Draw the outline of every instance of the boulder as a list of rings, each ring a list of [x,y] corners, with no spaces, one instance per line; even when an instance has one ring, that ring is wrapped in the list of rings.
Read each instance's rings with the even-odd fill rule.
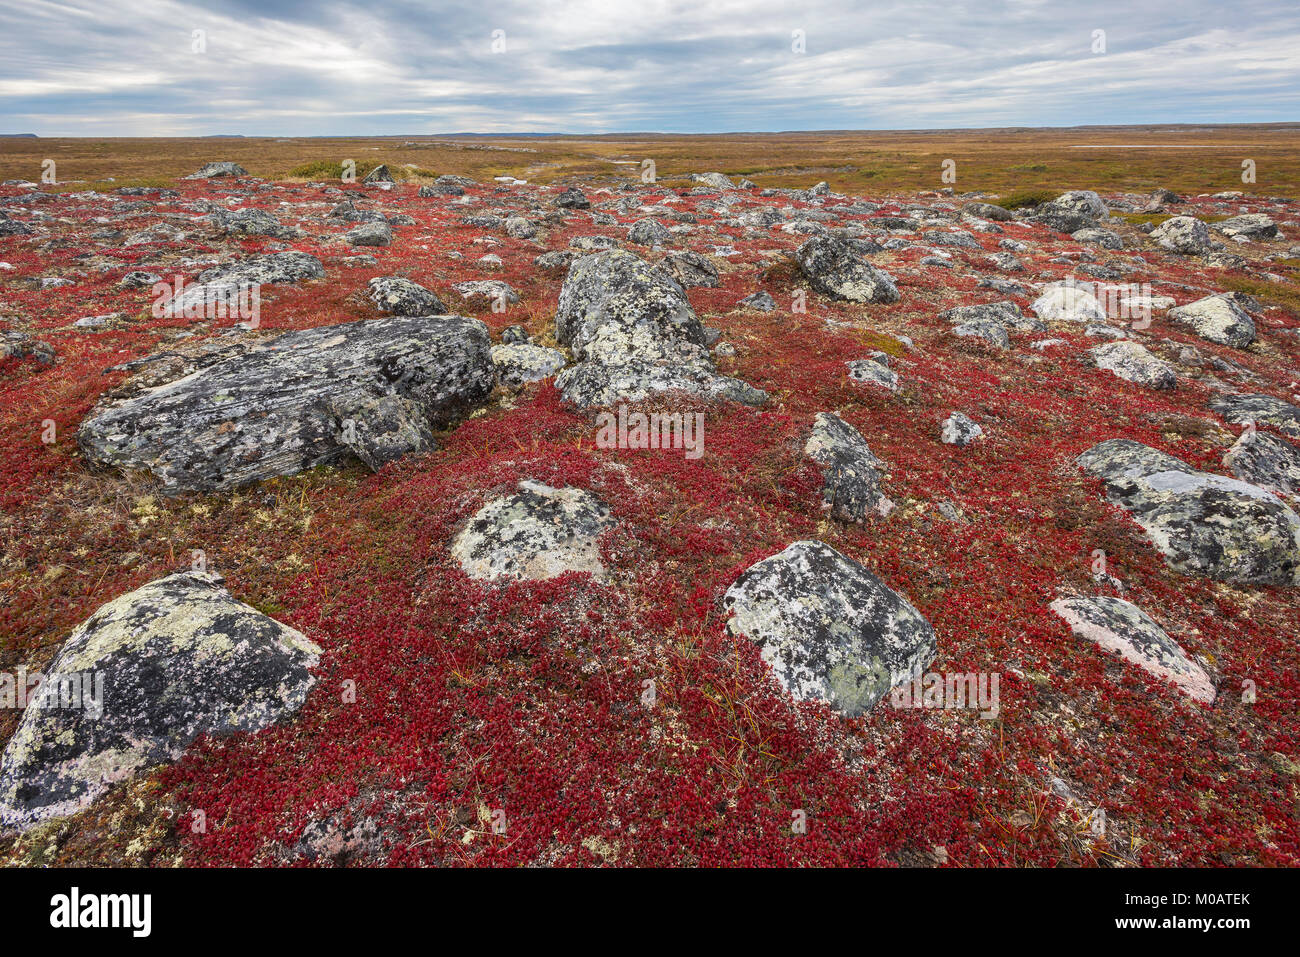
[[[1285,495],[1295,495],[1300,489],[1300,449],[1277,437],[1254,430],[1246,430],[1223,457],[1223,465],[1238,478],[1263,488]]]
[[[708,353],[704,329],[680,286],[663,270],[626,251],[610,250],[579,258],[571,266],[560,293],[556,322],[556,340],[570,348],[578,364],[562,373],[556,382],[567,400],[581,407],[608,406],[620,400],[636,401],[658,392],[681,391],[708,397],[760,405],[767,396],[744,382],[718,374]]]
[[[391,244],[393,239],[393,233],[389,224],[385,221],[370,221],[360,223],[344,234],[345,240],[355,246],[387,246]]]
[[[961,447],[967,446],[984,434],[980,426],[963,413],[954,411],[941,425],[941,441],[946,444],[952,444]]]
[[[393,184],[395,181],[388,168],[385,164],[380,164],[364,177],[362,181],[363,185],[382,183]]]
[[[1212,295],[1169,310],[1167,314],[1169,318],[1189,328],[1198,336],[1211,342],[1236,348],[1245,348],[1254,342],[1256,333],[1253,319],[1232,300],[1224,296]]]
[[[489,395],[495,382],[487,329],[480,321],[456,316],[392,317],[296,331],[256,343],[235,356],[218,352],[191,374],[144,391],[102,403],[78,428],[78,443],[91,462],[127,471],[147,470],[170,492],[225,489],[334,462],[353,454],[375,467],[398,455],[434,447],[431,432],[462,417]]]
[[[1240,215],[1215,223],[1213,229],[1234,239],[1242,239],[1255,240],[1276,238],[1278,231],[1275,222],[1266,215],[1257,213]]]
[[[883,463],[873,454],[859,431],[833,413],[818,413],[804,445],[803,452],[823,469],[822,499],[824,507],[835,519],[859,523],[874,513],[887,516],[896,506],[886,497],[881,489]]]
[[[228,305],[235,302],[241,294],[264,285],[289,284],[309,279],[324,278],[324,267],[316,257],[297,251],[287,251],[268,255],[255,256],[211,268],[199,274],[197,283],[185,286],[181,293],[160,309],[161,315],[174,317],[186,315],[196,310],[201,313],[209,307],[219,303]]]
[[[629,241],[638,245],[651,246],[665,245],[671,242],[673,236],[669,230],[657,221],[651,218],[644,218],[636,222],[629,228],[628,237]]]
[[[48,668],[42,686],[52,697],[30,702],[0,761],[0,826],[25,828],[46,819],[71,814],[91,803],[115,783],[151,766],[177,759],[197,736],[260,730],[300,708],[314,680],[309,670],[317,664],[321,650],[298,632],[232,598],[216,575],[188,571],[159,579],[103,605],[67,639]],[[63,707],[62,695],[75,702],[80,691],[80,707]]]
[[[492,347],[491,356],[496,369],[498,380],[507,387],[515,388],[553,376],[567,365],[565,355],[557,350],[526,342],[501,344]]]
[[[1169,363],[1156,357],[1143,346],[1129,340],[1118,340],[1096,346],[1089,350],[1091,356],[1097,367],[1111,372],[1126,381],[1156,389],[1173,389],[1177,381],[1175,368]]]
[[[1232,394],[1217,396],[1210,400],[1209,407],[1227,421],[1236,424],[1254,423],[1273,427],[1292,438],[1300,439],[1300,408],[1269,395],[1263,394]]]
[[[193,180],[226,177],[247,177],[249,172],[241,166],[231,161],[209,162],[194,173],[182,178],[189,180]]]
[[[409,279],[396,276],[372,278],[368,284],[368,296],[381,312],[401,316],[428,316],[445,314],[449,311],[435,293]]]
[[[848,239],[839,236],[825,235],[812,238],[801,245],[796,252],[796,261],[813,288],[836,299],[864,303],[896,303],[900,297],[892,277],[860,257]]]
[[[717,269],[710,260],[698,253],[691,251],[678,253],[672,253],[664,258],[663,266],[683,289],[696,287],[715,288],[721,286]]]
[[[1117,653],[1130,662],[1137,665],[1158,679],[1174,682],[1182,692],[1197,701],[1208,704],[1215,700],[1215,689],[1204,669],[1190,659],[1182,648],[1149,616],[1131,602],[1108,596],[1071,596],[1056,600],[1048,607],[1070,626],[1075,635],[1094,642],[1105,650]]]
[[[1161,246],[1170,251],[1185,255],[1202,255],[1211,248],[1211,240],[1208,229],[1202,221],[1190,216],[1174,216],[1155,227],[1149,235]]]
[[[1031,304],[1031,308],[1038,317],[1044,321],[1085,322],[1105,321],[1107,317],[1106,309],[1094,295],[1090,287],[1069,281],[1061,281],[1046,285],[1037,299]]]
[[[1111,439],[1100,443],[1079,456],[1078,464],[1104,483],[1108,500],[1130,512],[1171,567],[1180,572],[1232,583],[1288,585],[1300,584],[1300,516],[1268,491],[1240,480],[1198,471],[1174,457],[1131,440]]]
[[[846,716],[856,716],[872,708],[894,686],[920,675],[938,652],[934,630],[918,611],[866,568],[826,544],[815,541],[796,541],[780,553],[747,568],[727,591],[722,604],[732,613],[729,630],[757,642],[776,678],[796,701],[823,701]]]
[[[592,493],[576,488],[555,488],[533,480],[521,481],[515,494],[494,499],[481,508],[452,542],[451,553],[466,574],[475,579],[549,579],[568,572],[585,572],[600,578],[606,577],[599,550],[599,536],[614,523],[607,508]]]

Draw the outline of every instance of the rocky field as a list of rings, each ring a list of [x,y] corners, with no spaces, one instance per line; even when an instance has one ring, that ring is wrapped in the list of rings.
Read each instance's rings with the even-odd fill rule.
[[[7,180],[0,188],[0,710],[0,859],[12,864],[245,865],[1300,865],[1300,596],[1300,207],[1290,198],[1230,192],[838,193],[825,183],[763,187],[715,172],[668,184],[606,175],[541,184],[512,177],[392,176],[380,165],[361,181],[263,180],[221,161],[166,185],[68,187]]]

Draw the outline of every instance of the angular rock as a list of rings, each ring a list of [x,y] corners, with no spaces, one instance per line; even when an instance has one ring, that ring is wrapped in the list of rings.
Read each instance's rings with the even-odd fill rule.
[[[776,310],[777,304],[773,297],[765,291],[760,291],[740,300],[737,304],[738,307],[764,312],[770,312]]]
[[[1106,321],[1107,315],[1105,308],[1089,287],[1066,281],[1049,284],[1044,287],[1039,297],[1030,306],[1039,318],[1045,321],[1083,322]]]
[[[62,693],[80,687],[93,702],[90,707],[61,707],[55,699],[27,708],[0,761],[0,826],[25,828],[48,818],[68,815],[88,805],[115,784],[150,766],[177,759],[197,736],[260,730],[301,707],[314,680],[309,670],[317,664],[321,650],[298,632],[233,599],[214,574],[186,572],[159,579],[103,605],[67,639],[46,672],[44,688]]]
[[[1236,424],[1254,423],[1272,426],[1292,438],[1300,439],[1300,408],[1267,394],[1235,394],[1217,396],[1209,401],[1209,408],[1223,417],[1226,421]]]
[[[249,175],[246,169],[236,163],[228,161],[220,161],[206,164],[194,173],[182,178],[189,180],[206,179],[224,177],[245,177]]]
[[[877,386],[893,392],[898,392],[898,375],[882,363],[874,359],[859,359],[846,362],[849,377],[854,381]]]
[[[576,187],[570,187],[562,192],[555,198],[554,205],[559,208],[582,209],[589,209],[591,204],[584,193]]]
[[[696,287],[717,288],[720,284],[719,276],[716,268],[710,260],[694,251],[668,254],[664,259],[663,266],[683,289]]]
[[[556,340],[569,347],[579,364],[561,373],[556,382],[567,400],[581,407],[610,405],[620,400],[636,401],[656,392],[679,390],[712,398],[759,404],[767,399],[764,393],[743,382],[717,374],[707,351],[705,331],[680,286],[664,271],[621,249],[584,256],[573,263],[561,290],[556,318]]]
[[[1258,214],[1244,214],[1221,221],[1214,225],[1215,230],[1235,239],[1240,238],[1255,240],[1276,238],[1278,232],[1276,223],[1266,215]]]
[[[486,398],[496,383],[487,328],[478,320],[455,317],[393,317],[295,331],[259,342],[235,356],[216,354],[210,363],[177,380],[101,405],[78,428],[78,444],[93,463],[123,470],[148,470],[167,492],[225,489],[338,461],[351,452],[370,464],[431,447],[431,431],[454,422]]]
[[[1211,249],[1211,239],[1205,223],[1191,216],[1174,216],[1155,227],[1149,235],[1164,248],[1183,255],[1200,255]]]
[[[491,347],[491,356],[497,372],[498,380],[507,387],[517,388],[527,383],[543,380],[556,374],[568,363],[564,354],[554,349],[524,342],[503,344]]]
[[[523,480],[515,494],[494,499],[476,513],[452,543],[451,554],[470,577],[478,579],[549,579],[567,572],[586,572],[603,579],[606,573],[600,557],[599,537],[614,522],[606,506],[589,492],[575,488],[555,488],[533,480]]]
[[[1197,471],[1175,457],[1130,440],[1114,439],[1100,443],[1081,455],[1077,464],[1104,482],[1108,500],[1128,510],[1172,568],[1180,572],[1235,583],[1289,585],[1300,584],[1300,517],[1265,489],[1228,477]]]
[[[396,276],[372,278],[368,284],[368,296],[381,312],[402,316],[420,316],[443,315],[449,311],[435,293],[409,279]]]
[[[799,541],[744,571],[724,595],[723,606],[733,613],[728,625],[730,632],[755,640],[777,679],[796,701],[824,701],[846,716],[857,716],[870,709],[896,685],[920,675],[938,652],[934,630],[918,611],[866,568],[826,544],[815,541]]]
[[[1198,336],[1211,342],[1236,348],[1245,348],[1254,342],[1256,333],[1253,320],[1235,302],[1221,296],[1209,296],[1169,310],[1168,317],[1188,327]]]
[[[1098,368],[1106,370],[1127,381],[1156,389],[1171,389],[1176,386],[1177,378],[1174,367],[1150,353],[1146,348],[1132,341],[1119,340],[1092,347],[1089,351]]]
[[[288,251],[268,255],[256,256],[211,268],[199,274],[197,284],[188,285],[161,310],[162,315],[178,316],[190,314],[194,310],[202,311],[211,304],[235,302],[243,292],[269,284],[289,284],[308,279],[324,278],[326,272],[320,261],[313,256],[297,251]]]
[[[392,229],[386,221],[371,221],[361,223],[343,235],[345,240],[355,246],[387,246],[391,244],[393,239]]]
[[[1224,456],[1223,465],[1238,478],[1279,494],[1292,495],[1300,491],[1300,449],[1283,440],[1269,434],[1253,430],[1246,430]]]
[[[823,468],[822,504],[835,519],[858,523],[874,512],[886,517],[896,506],[886,497],[881,489],[883,463],[872,453],[859,431],[833,413],[818,413],[804,446],[804,453]]]
[[[952,444],[961,447],[967,446],[984,434],[980,426],[963,413],[954,411],[951,416],[941,424],[941,441],[946,444]]]
[[[1023,315],[1017,303],[1006,300],[991,303],[975,304],[950,308],[938,314],[938,318],[956,325],[971,323],[994,323],[1010,331],[1022,331],[1037,332],[1046,331],[1047,326],[1039,320]]]
[[[651,246],[665,245],[671,242],[673,236],[669,230],[657,221],[651,218],[644,218],[636,222],[629,228],[628,237],[629,241],[638,245]]]
[[[362,181],[362,185],[367,185],[379,183],[386,183],[393,184],[395,181],[388,168],[385,164],[380,164],[364,177]]]
[[[892,277],[861,258],[848,240],[842,237],[828,235],[813,237],[796,250],[796,261],[814,289],[836,299],[864,303],[896,303],[900,297]]]
[[[1094,642],[1105,650],[1117,653],[1130,662],[1139,666],[1158,679],[1174,682],[1182,692],[1195,700],[1208,704],[1215,700],[1215,689],[1204,669],[1190,659],[1185,652],[1153,619],[1132,603],[1110,596],[1072,596],[1056,600],[1049,607],[1055,614],[1064,619],[1077,636]]]

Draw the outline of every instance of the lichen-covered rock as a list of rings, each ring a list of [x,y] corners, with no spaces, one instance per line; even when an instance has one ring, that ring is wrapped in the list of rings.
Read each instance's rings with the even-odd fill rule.
[[[1123,248],[1123,240],[1118,234],[1112,231],[1093,227],[1089,227],[1075,231],[1071,234],[1071,238],[1077,242],[1095,245],[1108,250],[1118,250]]]
[[[771,312],[777,308],[777,303],[770,294],[765,291],[760,291],[744,298],[737,303],[737,307],[764,312]]]
[[[823,471],[822,503],[833,517],[842,521],[861,522],[873,513],[887,516],[896,505],[881,490],[883,463],[873,454],[860,432],[840,417],[831,413],[818,413],[804,445],[804,454],[820,465]]]
[[[812,238],[800,246],[796,252],[796,261],[814,289],[836,299],[864,303],[896,303],[900,297],[892,277],[862,258],[848,239],[839,236],[825,235]]]
[[[537,229],[535,225],[523,216],[512,216],[506,220],[504,226],[506,234],[512,238],[523,239],[531,239],[537,235]]]
[[[1256,213],[1239,215],[1219,222],[1214,225],[1215,230],[1235,239],[1240,238],[1254,240],[1275,238],[1278,232],[1276,223],[1265,214]]]
[[[492,359],[500,382],[507,387],[517,388],[527,383],[538,381],[554,375],[566,366],[565,355],[557,350],[525,342],[493,346],[491,350]]]
[[[1159,390],[1175,388],[1177,380],[1176,371],[1171,364],[1155,356],[1138,343],[1126,340],[1119,340],[1105,343],[1094,347],[1089,351],[1098,368],[1106,370],[1127,381]]]
[[[344,234],[345,240],[355,246],[389,246],[393,240],[393,232],[387,221],[367,221],[359,224]]]
[[[316,257],[299,251],[288,251],[266,255],[260,255],[213,267],[200,273],[196,283],[184,286],[180,295],[175,297],[160,310],[161,315],[181,316],[217,303],[232,304],[242,292],[265,285],[296,283],[305,280],[325,277],[324,267]]]
[[[194,173],[182,178],[189,180],[206,179],[224,177],[247,177],[249,172],[241,166],[231,161],[220,161],[206,164]]]
[[[1129,511],[1171,567],[1181,572],[1236,583],[1289,585],[1300,584],[1300,517],[1271,493],[1240,480],[1198,471],[1174,457],[1131,440],[1111,439],[1100,443],[1079,456],[1078,464],[1105,483],[1107,499]]]
[[[644,218],[636,222],[629,228],[628,237],[630,242],[646,246],[657,246],[669,244],[672,239],[672,234],[666,227],[652,218]]]
[[[1292,495],[1300,491],[1300,449],[1274,436],[1254,430],[1246,430],[1224,456],[1223,465],[1239,478],[1260,487],[1286,495]]]
[[[985,434],[980,426],[963,413],[956,411],[941,424],[941,441],[946,444],[952,444],[963,448]]]
[[[964,205],[963,211],[972,216],[997,222],[1007,222],[1013,219],[1011,211],[997,205],[981,202],[969,202]]]
[[[506,282],[501,280],[471,280],[454,284],[453,289],[459,293],[464,301],[485,301],[493,304],[510,305],[518,304],[521,300],[516,290]]]
[[[701,174],[692,174],[692,180],[717,189],[734,189],[736,184],[727,176],[719,172],[709,172]]]
[[[663,265],[676,282],[684,289],[697,287],[716,288],[721,284],[715,265],[705,257],[692,251],[678,253],[672,253],[664,258]]]
[[[1031,305],[1035,314],[1044,321],[1085,322],[1105,321],[1107,317],[1106,309],[1093,293],[1092,288],[1069,281],[1050,283],[1043,288],[1040,295]]]
[[[372,278],[368,284],[368,296],[382,313],[404,316],[428,316],[445,314],[449,311],[435,293],[407,278],[394,276]]]
[[[728,629],[756,641],[774,674],[796,701],[823,701],[847,716],[859,715],[873,707],[895,685],[920,675],[938,651],[934,630],[918,611],[866,568],[826,544],[815,541],[797,541],[781,552],[746,569],[726,592],[723,606],[732,612]]]
[[[636,401],[658,392],[679,390],[712,398],[759,404],[767,399],[764,393],[738,380],[717,374],[706,347],[707,340],[703,327],[680,286],[666,272],[623,250],[609,250],[582,257],[572,264],[561,291],[556,317],[556,339],[571,349],[578,364],[562,373],[556,383],[568,401],[582,407],[610,405],[621,400]]]
[[[395,181],[388,168],[385,164],[380,164],[364,177],[362,181],[362,185],[368,185],[382,183],[393,184]]]
[[[1272,426],[1290,437],[1300,439],[1300,408],[1270,395],[1262,394],[1233,394],[1216,396],[1209,401],[1209,408],[1229,422],[1236,424],[1254,423]]]
[[[1185,255],[1200,255],[1211,249],[1211,239],[1205,223],[1191,216],[1173,216],[1158,226],[1148,235],[1161,246],[1173,252]]]
[[[1254,342],[1256,333],[1253,321],[1236,303],[1226,297],[1214,295],[1169,310],[1168,317],[1188,327],[1197,335],[1211,342],[1236,348],[1244,348]]]
[[[564,209],[589,209],[591,204],[585,194],[579,189],[575,187],[571,187],[558,194],[554,201],[554,206]]]
[[[602,579],[605,575],[599,548],[599,536],[614,523],[606,506],[588,491],[571,487],[555,488],[533,480],[521,481],[515,494],[492,500],[479,510],[452,542],[451,553],[468,576],[478,579],[548,579],[567,572],[585,572]]]
[[[1048,327],[1042,322],[1034,318],[1023,315],[1017,303],[1008,300],[989,303],[974,304],[950,308],[938,314],[938,318],[954,325],[962,325],[970,323],[991,323],[999,325],[1010,331],[1020,331],[1037,332],[1046,331]]]
[[[849,378],[855,382],[873,385],[894,392],[898,392],[899,382],[897,374],[881,362],[874,359],[868,359],[851,360],[845,363]]]
[[[15,359],[32,358],[43,364],[53,363],[55,356],[55,350],[49,343],[35,339],[25,333],[16,330],[0,331],[0,359],[15,358]]]
[[[261,235],[279,238],[293,238],[300,234],[298,229],[282,224],[273,214],[261,209],[250,208],[235,210],[217,210],[209,215],[209,221],[221,232],[227,235]]]
[[[428,448],[430,431],[452,423],[488,396],[495,382],[487,329],[480,321],[456,316],[392,317],[296,331],[259,342],[236,356],[215,353],[212,362],[177,380],[103,404],[79,427],[78,444],[92,462],[124,470],[148,470],[167,492],[224,489],[337,461],[353,451],[365,461]],[[392,444],[404,435],[409,440],[404,447]]]
[[[955,325],[952,329],[952,333],[960,337],[976,338],[981,339],[996,348],[1005,349],[1009,348],[1011,343],[1010,337],[1006,328],[994,322],[982,321],[968,321]]]
[[[1075,634],[1082,638],[1093,641],[1105,650],[1117,653],[1159,679],[1173,681],[1184,694],[1203,703],[1213,703],[1215,690],[1204,669],[1190,659],[1185,652],[1153,619],[1132,603],[1110,596],[1071,596],[1056,600],[1048,607],[1065,620]]]
[[[0,826],[25,828],[45,819],[71,814],[92,802],[114,784],[149,766],[177,759],[198,735],[260,730],[300,708],[314,680],[309,670],[317,664],[321,650],[300,633],[233,599],[214,574],[187,572],[160,579],[105,604],[71,634],[47,670],[44,688],[89,690],[90,703],[83,696],[82,707],[29,706],[0,761]]]

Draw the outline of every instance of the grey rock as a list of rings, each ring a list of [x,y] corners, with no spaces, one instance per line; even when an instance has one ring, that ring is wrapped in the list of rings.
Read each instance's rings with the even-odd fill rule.
[[[105,604],[71,634],[47,669],[44,687],[63,690],[77,687],[82,676],[103,681],[97,707],[28,706],[0,761],[0,825],[22,829],[52,817],[66,816],[88,805],[115,784],[153,765],[177,759],[197,736],[260,730],[300,708],[314,680],[309,670],[317,664],[321,650],[300,633],[233,599],[215,575],[187,572],[160,579]]]
[[[1105,650],[1116,653],[1160,680],[1173,681],[1182,692],[1195,700],[1208,704],[1215,699],[1215,689],[1204,669],[1190,659],[1185,652],[1154,620],[1135,605],[1122,599],[1106,596],[1071,596],[1056,600],[1048,607],[1065,621],[1077,636],[1094,642]]]
[[[395,181],[388,168],[385,164],[380,164],[364,177],[362,181],[362,185],[367,185],[381,183],[394,183]]]
[[[568,572],[588,573],[600,579],[606,576],[599,549],[599,536],[613,524],[608,508],[589,492],[574,488],[555,488],[533,480],[520,481],[516,494],[494,499],[478,511],[453,541],[450,552],[467,575],[477,579],[549,579]]]
[[[454,284],[452,288],[461,295],[463,300],[468,301],[477,300],[510,305],[518,304],[521,300],[515,289],[503,280],[471,280]]]
[[[398,455],[433,447],[431,430],[451,424],[488,396],[495,382],[487,330],[481,321],[459,317],[393,317],[295,331],[259,342],[233,356],[218,352],[191,374],[137,394],[109,399],[80,424],[77,441],[91,462],[123,470],[148,470],[167,492],[225,489],[338,461],[351,452],[373,467]]]
[[[606,406],[621,400],[636,401],[658,392],[683,391],[711,398],[759,404],[767,399],[764,393],[741,381],[717,374],[707,351],[704,329],[679,284],[665,271],[626,251],[612,250],[580,258],[571,265],[560,294],[556,320],[556,340],[570,348],[578,364],[560,374],[557,384],[567,400],[581,407]]]
[[[363,222],[347,232],[344,237],[349,243],[355,246],[387,246],[391,244],[393,239],[393,231],[387,222],[373,221],[375,222]]]
[[[1263,432],[1247,429],[1224,456],[1223,465],[1239,479],[1283,495],[1293,495],[1300,491],[1300,449],[1281,439]]]
[[[570,187],[559,194],[553,202],[556,207],[567,209],[588,209],[592,206],[585,194],[579,189],[575,187]]]
[[[667,228],[652,218],[644,218],[636,222],[629,228],[628,237],[629,241],[643,246],[656,246],[665,245],[671,242],[672,235]]]
[[[245,177],[249,175],[246,169],[236,163],[228,161],[220,161],[206,164],[193,174],[187,175],[184,179],[191,180],[206,179],[224,177]]]
[[[846,716],[857,716],[873,708],[895,685],[920,675],[937,653],[937,641],[933,629],[918,611],[866,568],[822,542],[799,541],[744,571],[724,595],[723,606],[733,613],[728,625],[731,632],[755,640],[777,679],[796,701],[824,701]]]
[[[1291,438],[1300,439],[1300,408],[1277,398],[1264,394],[1234,394],[1217,396],[1210,400],[1208,407],[1229,422],[1236,424],[1253,423],[1272,426]]]
[[[818,413],[804,445],[804,454],[821,466],[823,471],[822,503],[833,517],[842,521],[861,522],[873,513],[887,516],[896,506],[884,494],[881,488],[883,463],[873,454],[859,431],[833,413]]]
[[[985,434],[980,426],[963,413],[956,411],[941,424],[941,441],[946,444],[952,444],[963,448]]]
[[[1104,322],[1107,318],[1106,309],[1087,286],[1068,281],[1050,283],[1043,288],[1039,297],[1030,306],[1039,318],[1046,321],[1079,322]]]
[[[1253,320],[1233,300],[1214,295],[1169,310],[1167,317],[1188,327],[1198,336],[1211,342],[1235,348],[1245,348],[1254,342],[1256,333]]]
[[[891,277],[859,256],[846,238],[828,235],[814,237],[799,247],[795,255],[798,264],[814,289],[836,299],[865,303],[892,303],[899,300],[899,293]]]
[[[551,377],[565,367],[566,361],[564,354],[554,349],[524,342],[492,346],[491,353],[499,381],[507,387],[518,388],[525,384]]]
[[[310,279],[323,278],[326,272],[319,260],[308,254],[296,251],[288,251],[267,255],[255,256],[211,268],[199,274],[197,284],[186,286],[180,295],[172,299],[164,314],[174,316],[185,315],[194,309],[202,310],[208,304],[233,301],[232,297],[244,290],[270,284],[288,284]]]
[[[846,362],[849,377],[852,381],[878,386],[892,392],[897,392],[899,387],[897,374],[879,361],[872,359],[859,359]]]
[[[449,311],[435,293],[409,279],[396,276],[372,278],[368,284],[368,296],[382,313],[404,316],[428,316],[445,314]]]
[[[715,288],[721,284],[716,267],[710,260],[696,252],[687,251],[678,253],[672,253],[664,258],[663,265],[682,288],[704,287]]]
[[[1233,583],[1289,585],[1300,584],[1300,517],[1265,489],[1232,478],[1197,471],[1174,457],[1131,440],[1113,439],[1098,444],[1079,457],[1078,465],[1104,482],[1108,500],[1128,510],[1172,568],[1180,572]]]
[[[765,291],[760,291],[744,298],[737,303],[739,307],[762,312],[769,312],[773,311],[777,308],[777,304],[773,297]]]
[[[997,205],[981,202],[969,202],[962,208],[965,212],[972,216],[997,222],[1007,222],[1013,219],[1011,211]]]
[[[228,235],[261,235],[279,238],[293,238],[300,234],[298,229],[283,224],[272,214],[264,210],[253,208],[234,210],[217,210],[209,215],[209,221],[222,233]]]
[[[1202,221],[1190,216],[1174,216],[1155,227],[1149,235],[1163,247],[1173,252],[1185,255],[1201,255],[1211,248],[1211,241],[1208,229]]]
[[[1126,381],[1156,389],[1173,389],[1176,385],[1177,379],[1175,367],[1151,354],[1145,347],[1134,342],[1125,340],[1105,343],[1092,348],[1089,353],[1098,367],[1111,372]]]
[[[1070,237],[1078,242],[1097,246],[1110,250],[1118,250],[1123,248],[1123,239],[1114,231],[1090,227],[1073,232]]]
[[[1235,239],[1240,238],[1255,240],[1276,238],[1278,232],[1276,223],[1266,215],[1257,213],[1240,215],[1215,223],[1213,229]]]
[[[537,235],[537,229],[529,220],[522,216],[512,216],[506,220],[504,225],[506,234],[512,238],[523,239],[531,239]]]

